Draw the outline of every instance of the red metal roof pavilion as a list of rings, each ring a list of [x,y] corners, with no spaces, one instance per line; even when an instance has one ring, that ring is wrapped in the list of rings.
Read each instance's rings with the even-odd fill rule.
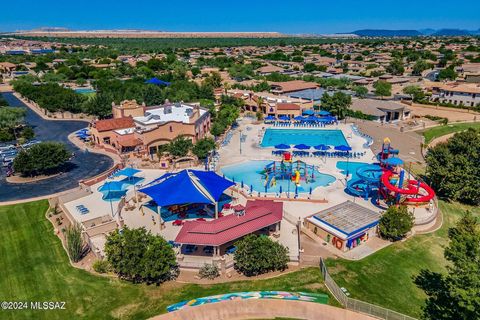
[[[261,200],[251,201],[249,200],[246,205],[245,214],[238,216],[234,214],[229,215],[210,221],[186,221],[176,238],[175,242],[181,244],[185,244],[209,246],[219,246],[237,239],[249,234],[280,222],[283,216],[283,203],[270,200]]]

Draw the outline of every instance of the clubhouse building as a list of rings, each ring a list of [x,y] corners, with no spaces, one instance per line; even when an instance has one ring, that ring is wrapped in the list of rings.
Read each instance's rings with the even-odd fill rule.
[[[117,105],[112,102],[112,110],[113,118],[109,119],[93,121],[90,126],[91,137],[93,142],[98,145],[115,149],[118,153],[124,153],[133,151],[151,154],[155,154],[159,146],[167,144],[174,139],[180,136],[188,137],[194,142],[207,136],[210,130],[210,115],[207,109],[203,108],[199,105],[181,103],[172,103],[166,102],[165,104],[156,106],[147,106],[144,104],[139,104],[134,100],[127,100]]]

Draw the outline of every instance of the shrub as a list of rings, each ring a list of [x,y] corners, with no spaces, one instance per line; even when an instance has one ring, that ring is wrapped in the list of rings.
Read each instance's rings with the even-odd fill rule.
[[[65,238],[66,236],[66,245],[68,254],[70,258],[73,262],[78,262],[82,257],[83,253],[84,245],[82,237],[82,230],[80,224],[76,224],[66,229]],[[59,225],[62,223],[58,217],[57,220]]]
[[[121,278],[137,283],[142,282],[158,284],[174,278],[178,275],[178,266],[176,263],[175,253],[171,247],[162,237],[153,235],[144,228],[132,229],[125,227],[122,231],[116,230],[107,237],[107,241],[105,245],[105,251],[107,259],[111,266],[113,271]]]
[[[98,260],[94,262],[92,267],[93,267],[94,270],[99,273],[105,273],[109,272],[110,268],[110,265],[107,260]]]
[[[212,280],[220,276],[220,273],[218,267],[214,264],[209,264],[205,263],[200,269],[199,272],[199,276],[202,278],[206,278]]]
[[[274,241],[267,237],[254,235],[253,234],[247,236],[235,244],[237,248],[234,255],[235,269],[247,276],[253,276],[277,270],[286,270],[288,261],[288,249],[279,243]]]
[[[402,205],[402,206],[390,206],[382,216],[379,223],[379,227],[380,235],[384,238],[395,241],[403,238],[412,228],[414,224],[414,218],[413,214],[409,212],[407,206]]]

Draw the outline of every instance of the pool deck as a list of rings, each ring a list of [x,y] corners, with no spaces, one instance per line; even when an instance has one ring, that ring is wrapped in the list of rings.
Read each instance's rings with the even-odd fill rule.
[[[301,192],[295,200],[293,191],[288,196],[284,191],[281,198],[276,194],[255,193],[251,195],[247,185],[243,190],[239,186],[230,189],[225,193],[234,198],[232,204],[240,204],[245,205],[248,200],[257,198],[266,199],[275,199],[284,203],[284,217],[282,221],[280,233],[275,239],[289,248],[289,254],[292,261],[297,261],[300,255],[299,240],[297,229],[297,224],[305,218],[325,209],[349,200],[353,201],[365,207],[378,212],[382,210],[369,200],[348,195],[344,191],[346,182],[346,178],[336,166],[337,162],[347,160],[342,158],[326,158],[305,157],[299,158],[309,164],[317,166],[320,172],[334,176],[337,180],[328,186],[315,188],[311,195]],[[262,131],[269,126],[262,124],[254,124],[253,119],[242,119],[238,128],[233,131],[233,136],[229,144],[220,148],[219,153],[220,157],[215,169],[221,174],[221,167],[253,160],[267,160],[280,159],[271,154],[272,148],[265,148],[259,147]],[[125,197],[126,205],[121,211],[121,217],[125,226],[132,228],[138,228],[143,227],[155,234],[163,236],[168,241],[174,240],[182,227],[172,225],[171,221],[163,222],[155,211],[145,206],[139,205],[147,200],[136,201],[136,195],[133,186],[129,186]],[[116,212],[120,202],[116,201],[109,202],[102,199],[103,194],[98,189],[104,181],[90,187],[87,195],[65,203],[64,206],[77,222],[90,223],[105,219],[114,220],[118,218],[111,215]],[[368,148],[364,148],[365,139],[353,134],[350,124],[341,124],[334,126],[324,128],[329,130],[336,129],[342,130],[347,141],[353,152],[366,152],[361,158],[348,160],[354,162],[371,163],[375,161],[374,153]],[[144,185],[161,176],[167,171],[156,169],[142,169],[142,175],[145,179],[139,183]],[[381,248],[369,246],[361,250],[352,250],[350,258],[346,253],[344,258],[357,259]],[[182,259],[192,264],[201,265],[213,257],[191,256],[184,255]],[[82,215],[76,210],[76,205],[83,205],[91,211],[87,214]],[[423,217],[428,212],[420,207],[415,209],[415,216]],[[242,150],[240,154],[240,130],[246,137],[242,145]],[[332,248],[326,248],[334,253],[336,249]],[[202,166],[195,169],[203,170]]]

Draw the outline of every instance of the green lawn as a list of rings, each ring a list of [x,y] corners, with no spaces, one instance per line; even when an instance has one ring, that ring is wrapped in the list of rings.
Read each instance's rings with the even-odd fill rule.
[[[0,319],[64,319],[81,317],[88,319],[110,319],[114,318],[143,319],[166,311],[166,306],[184,300],[215,294],[242,291],[273,290],[300,291],[326,293],[319,268],[310,268],[268,280],[246,281],[204,286],[171,282],[158,286],[134,285],[114,278],[100,277],[78,269],[71,267],[59,240],[53,233],[53,227],[44,216],[48,206],[46,200],[11,206],[0,207],[0,269],[2,273],[0,277],[0,301],[66,301],[66,310],[56,311],[0,311]],[[329,302],[336,304],[332,297]]]
[[[350,292],[352,297],[368,302],[380,305],[416,317],[421,316],[421,310],[425,297],[422,291],[413,284],[412,278],[419,273],[421,269],[427,268],[433,271],[445,271],[446,262],[443,256],[443,248],[447,243],[447,233],[448,227],[452,226],[464,210],[469,209],[477,215],[480,215],[480,208],[470,208],[457,204],[451,204],[444,202],[440,202],[440,208],[443,213],[444,223],[441,229],[432,234],[424,235],[418,235],[404,242],[396,243],[358,262],[342,260],[326,260],[330,272],[339,285],[345,287]]]
[[[443,125],[431,128],[424,131],[421,133],[424,135],[426,144],[430,143],[432,140],[438,137],[452,133],[465,130],[469,128],[476,128],[476,129],[480,128],[480,122],[475,122],[477,123],[465,123],[451,124]]]

